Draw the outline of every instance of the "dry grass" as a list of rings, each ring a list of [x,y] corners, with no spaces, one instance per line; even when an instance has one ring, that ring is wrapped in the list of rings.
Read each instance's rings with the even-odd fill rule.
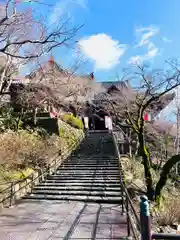
[[[0,165],[5,167],[8,169],[23,169],[26,167],[32,167],[41,166],[47,163],[50,156],[54,155],[62,148],[63,140],[56,136],[51,136],[47,138],[41,138],[36,132],[31,134],[26,131],[21,131],[17,133],[8,130],[5,134],[0,134]]]
[[[159,226],[167,226],[167,225],[171,226],[177,223],[180,223],[180,194],[176,194],[176,196],[166,196],[162,204],[161,209],[158,209],[157,213],[156,214],[156,220]]]
[[[180,223],[180,195],[179,190],[174,187],[172,182],[169,178],[166,185],[163,190],[162,195],[163,197],[161,202],[161,206],[157,208],[156,204],[151,204],[150,207],[154,217],[153,220],[154,224],[160,226],[171,226],[175,224]],[[145,190],[144,173],[143,165],[141,164],[139,160],[131,159],[127,157],[122,157],[121,159],[124,172],[127,186],[132,191],[131,187],[135,190]],[[136,193],[136,197],[132,194],[133,198],[136,199],[135,203],[134,203],[137,210],[139,209],[139,204],[137,200],[138,194],[139,196],[139,191],[135,191],[132,193]],[[152,174],[154,182],[154,185],[158,180],[159,178],[158,173],[152,170]]]
[[[42,170],[51,162],[53,157],[58,153],[62,153],[68,149],[73,144],[82,136],[83,132],[77,129],[73,128],[69,125],[61,121],[60,120],[60,125],[61,133],[64,133],[59,136],[55,135],[50,136],[45,134],[42,138],[37,132],[31,132],[23,130],[16,132],[10,131],[10,130],[0,134],[0,191],[8,187],[11,181],[14,180],[22,179],[28,176],[38,168]]]
[[[121,158],[122,166],[125,174],[125,178],[126,180],[126,176],[131,175],[131,177],[130,182],[127,178],[127,184],[135,183],[136,181],[141,180],[143,183],[145,189],[144,172],[144,168],[140,161],[140,159],[131,158],[127,157],[123,157]],[[157,181],[158,177],[157,173],[153,170],[151,171],[153,178],[154,179],[152,180]]]
[[[73,142],[77,140],[79,131],[75,130],[73,133],[73,128],[67,125],[65,131],[67,133],[60,137],[56,135],[42,137],[36,132],[29,133],[28,131],[23,130],[18,132],[8,131],[0,135],[0,168],[4,168],[8,170],[17,170],[29,168],[45,167],[49,162],[53,156],[54,156],[58,153],[65,151]]]

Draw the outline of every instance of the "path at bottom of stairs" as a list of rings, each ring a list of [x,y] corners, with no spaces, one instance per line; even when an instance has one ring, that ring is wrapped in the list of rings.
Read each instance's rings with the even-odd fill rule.
[[[127,235],[127,228],[125,216],[121,215],[121,206],[117,204],[103,204],[91,203],[75,202],[49,201],[21,200],[20,203],[11,208],[2,210],[0,217],[0,240],[46,240],[79,239],[103,239],[101,240],[110,239],[120,239]]]

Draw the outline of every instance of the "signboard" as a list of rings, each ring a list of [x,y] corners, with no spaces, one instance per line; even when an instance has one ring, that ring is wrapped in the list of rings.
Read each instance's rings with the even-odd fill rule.
[[[84,117],[84,124],[86,129],[90,128],[89,127],[89,121],[88,117]]]
[[[53,118],[57,118],[57,112],[53,111],[50,112],[50,117]]]
[[[107,116],[105,116],[105,128],[109,128],[107,129],[112,130],[113,128],[112,121],[111,117]]]
[[[151,113],[149,113],[145,112],[143,116],[144,120],[144,121],[148,121],[148,122],[152,120],[152,118]]]
[[[108,128],[108,118],[110,117],[106,116],[105,117],[105,128]]]

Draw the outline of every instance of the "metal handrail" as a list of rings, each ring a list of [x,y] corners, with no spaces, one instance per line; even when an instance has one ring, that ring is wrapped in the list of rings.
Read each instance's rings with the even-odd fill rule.
[[[0,186],[2,186],[8,184],[12,183],[11,182],[11,181],[7,182],[3,182],[3,184],[1,181]]]
[[[124,175],[120,159],[121,158],[120,153],[116,140],[114,133],[112,132],[113,139],[116,150],[117,156],[119,160],[120,174],[121,189],[123,189],[122,193],[123,192],[124,192],[126,197],[126,207],[127,221],[128,219],[131,225],[131,229],[133,233],[135,239],[139,239],[134,228],[133,229],[133,225],[130,214],[129,215],[128,206],[130,205],[132,211],[136,221],[136,225],[140,234],[141,234],[141,224],[142,224],[138,215],[133,205],[133,203],[130,197],[124,182]],[[166,240],[176,240],[176,239],[180,240],[180,234],[162,233],[151,233],[150,236],[151,236],[151,240],[159,240],[157,239]],[[130,229],[126,229],[129,234],[130,236]],[[127,223],[127,228],[130,228],[128,221]],[[146,237],[145,240],[147,240]],[[123,200],[124,202],[124,197]],[[124,204],[123,202],[122,205]],[[144,240],[144,238],[142,239]],[[147,239],[149,240],[149,238]]]
[[[178,234],[172,234],[168,233],[170,234],[166,233],[153,233],[152,235],[152,239],[157,240],[159,239],[164,240],[180,240],[180,235]]]
[[[49,166],[46,170],[46,171],[34,178],[34,173],[32,173],[28,176],[22,179],[14,180],[8,183],[10,186],[6,188],[1,191],[0,190],[0,194],[5,194],[10,192],[10,194],[9,194],[1,200],[0,199],[0,204],[4,203],[6,200],[10,199],[10,207],[12,204],[12,200],[13,196],[24,188],[28,186],[33,183],[32,187],[34,185],[35,181],[45,178],[49,173],[50,167],[52,170],[55,166],[55,169],[59,163],[56,159],[59,157],[64,158],[69,151],[73,150],[74,147],[79,145],[82,139],[82,135],[76,140],[78,141],[70,145],[68,149],[62,154],[56,154],[53,158],[52,162],[50,162],[54,164],[49,165]],[[24,182],[28,180],[29,178],[31,181],[27,183],[23,186],[18,189],[19,190],[13,191],[13,186],[17,185],[16,184]]]
[[[124,191],[126,195],[128,201],[131,207],[131,208],[136,220],[138,229],[140,232],[140,219],[135,209],[132,201],[126,188],[124,185],[122,185],[124,189]]]
[[[128,223],[127,230],[129,236],[130,234],[130,228],[129,221],[131,225],[131,229],[133,233],[135,239],[139,239],[138,233],[139,235],[140,233],[141,226],[140,221],[140,219],[133,205],[133,203],[130,197],[126,187],[125,185],[124,176],[120,159],[121,158],[120,153],[116,139],[114,132],[113,130],[112,135],[116,151],[117,156],[119,161],[120,179],[121,186],[122,192],[122,207],[124,212],[124,194],[125,192],[126,207],[127,221],[128,219],[127,225]],[[129,205],[136,221],[136,225],[139,232],[137,233],[134,227],[133,226],[133,221],[129,213]]]
[[[13,182],[13,185],[23,182],[27,180],[33,175],[34,175],[34,172],[24,178],[20,179],[13,180],[9,182],[6,183],[8,184],[12,184]],[[0,194],[1,194],[11,188],[9,187],[6,188],[1,191],[0,190]],[[56,154],[53,158],[52,162],[54,162],[54,159],[56,159],[56,157],[60,156],[64,156],[62,155]],[[40,175],[40,176],[44,175],[46,172],[45,172]],[[56,165],[54,163],[54,165],[52,167]],[[35,169],[38,170],[40,169]]]

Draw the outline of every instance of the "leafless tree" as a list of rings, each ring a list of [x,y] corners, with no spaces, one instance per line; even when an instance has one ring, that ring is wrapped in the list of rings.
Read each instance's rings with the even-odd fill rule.
[[[173,61],[169,63],[171,68],[169,71],[164,70],[151,70],[144,66],[134,66],[133,71],[129,75],[129,79],[133,79],[132,80],[134,87],[132,88],[128,87],[123,84],[120,91],[115,90],[111,95],[111,103],[116,113],[116,118],[122,118],[126,119],[128,124],[136,135],[139,145],[139,153],[142,158],[142,165],[143,163],[147,190],[147,194],[150,200],[156,199],[158,201],[160,198],[162,190],[166,182],[169,173],[172,168],[180,159],[180,155],[175,155],[165,162],[162,168],[161,176],[154,189],[154,184],[151,172],[152,165],[150,153],[147,144],[147,139],[150,132],[150,124],[146,123],[144,119],[144,113],[146,112],[150,113],[153,119],[165,106],[172,101],[175,95],[172,91],[177,88],[180,84],[180,68],[178,62],[173,62]],[[155,136],[153,136],[154,141],[156,141]]]
[[[137,82],[136,85],[139,85],[137,94],[133,105],[130,100],[125,97],[126,109],[126,115],[128,123],[133,129],[136,133],[138,137],[139,147],[139,152],[142,157],[142,162],[144,166],[145,177],[147,189],[147,192],[149,199],[152,199],[155,194],[156,201],[160,197],[161,191],[166,181],[163,181],[166,179],[169,172],[174,164],[180,160],[179,154],[178,156],[166,162],[164,166],[164,171],[162,171],[163,174],[159,180],[156,186],[154,195],[153,182],[151,171],[151,165],[150,154],[147,148],[145,138],[145,134],[146,124],[144,119],[144,115],[145,111],[151,112],[152,117],[164,108],[168,102],[172,100],[174,96],[172,90],[180,85],[180,74],[179,67],[177,63],[171,62],[171,71],[164,71],[160,70],[150,71],[145,67],[140,66],[136,66],[135,74],[133,79]]]
[[[152,158],[152,163],[155,168],[159,170],[160,170],[166,161],[173,155],[174,155],[174,151],[173,147],[174,137],[173,124],[172,124],[167,121],[159,120],[155,120],[154,122],[146,123],[145,130],[145,141],[149,152]]]
[[[16,78],[19,73],[24,61],[24,60],[12,58],[11,56],[8,56],[4,57],[4,56],[0,58],[0,92],[1,98],[4,92],[8,92],[8,90],[14,78]]]
[[[176,135],[174,139],[174,154],[179,154],[180,150],[179,147],[180,149],[180,108],[179,103],[180,99],[179,94],[179,86],[176,90],[176,94],[175,98],[174,103],[172,106],[173,109],[174,107],[174,114],[176,119],[175,126],[176,131]],[[179,163],[177,163],[175,169],[176,174],[178,175],[179,170],[178,169]]]
[[[10,0],[5,0],[0,6],[0,94],[4,90],[9,88],[13,80],[21,68],[23,66],[32,63],[41,62],[41,57],[49,53],[52,49],[65,46],[65,47],[70,48],[74,46],[75,40],[75,36],[77,32],[81,26],[75,27],[71,26],[70,20],[62,16],[58,19],[55,24],[51,25],[47,24],[48,20],[39,12],[40,3],[46,6],[49,15],[53,12],[54,6],[41,1],[31,0],[31,3],[36,2],[38,8],[23,7],[24,10],[19,10],[16,3],[19,1]],[[21,4],[20,0],[18,5],[22,5]]]
[[[47,21],[40,16],[40,14],[34,14],[32,9],[30,10],[19,11],[15,4],[16,1],[10,0],[6,0],[4,4],[0,8],[0,53],[9,56],[17,58],[26,59],[31,59],[39,57],[46,53],[50,52],[53,48],[63,46],[68,46],[73,43],[75,35],[80,27],[69,27],[69,20],[61,18],[55,28],[52,26],[48,27],[46,23]],[[51,14],[53,8],[49,6],[49,14]]]

